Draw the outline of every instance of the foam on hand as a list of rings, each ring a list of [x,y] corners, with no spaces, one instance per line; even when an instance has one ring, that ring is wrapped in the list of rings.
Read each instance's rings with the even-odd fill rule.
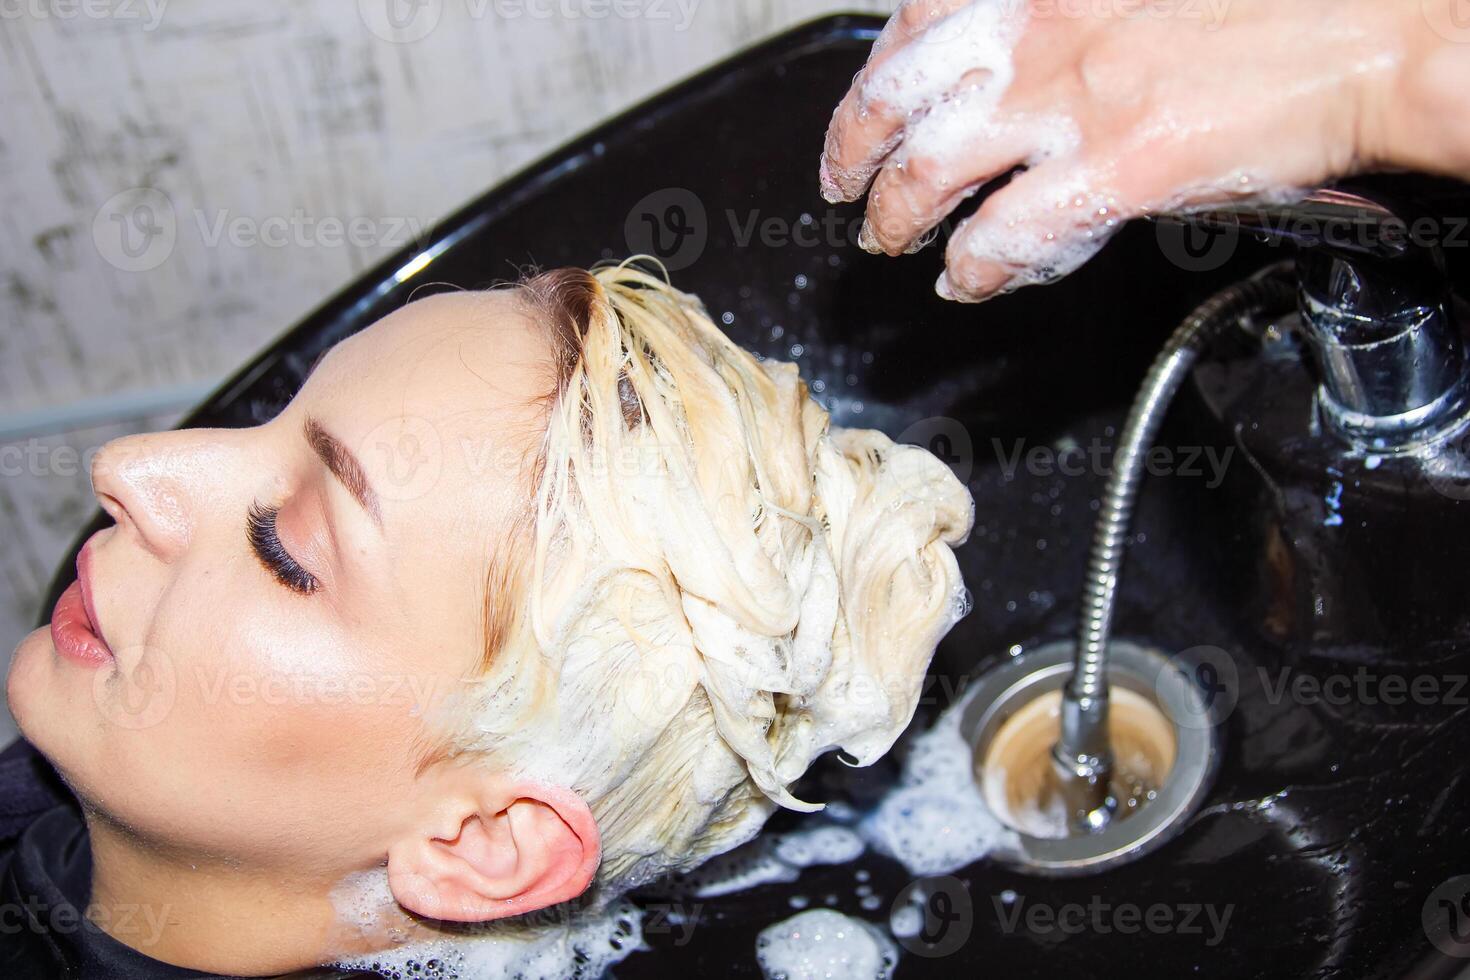
[[[1012,51],[1026,23],[1026,6],[1005,0],[980,0],[929,25],[918,37],[867,75],[859,90],[859,118],[867,119],[873,105],[895,109],[912,123],[946,102],[963,83],[964,96],[993,109],[1013,80]],[[845,199],[839,185],[856,186],[865,183],[877,161],[905,137],[900,130],[877,156],[849,169],[838,166],[830,155],[823,157],[823,195],[831,204]],[[873,53],[886,46],[881,38]]]
[[[901,167],[917,157],[935,162],[939,171],[970,172],[964,164],[972,158],[994,158],[1001,168],[1013,159],[1032,169],[1050,160],[1077,161],[1082,144],[1076,122],[1064,113],[1001,114],[999,105],[1015,78],[1013,51],[1027,24],[1026,4],[981,0],[944,18],[879,67],[863,85],[864,100],[898,108],[909,120],[900,146],[892,164]],[[1093,256],[1117,226],[1117,203],[1106,193],[1091,189],[1087,179],[1078,175],[1065,186],[1038,186],[1035,192],[1004,196],[1005,213],[988,215],[981,226],[969,221],[970,233],[959,237],[969,256],[1002,264],[1016,271],[1010,287],[1049,281],[1071,272]]]
[[[947,299],[976,286],[951,277],[978,264],[998,264],[1009,277],[1000,291],[1050,282],[1070,274],[1094,256],[1131,216],[1186,210],[1201,201],[1272,201],[1299,198],[1302,191],[1262,170],[1222,172],[1217,178],[1152,194],[1148,200],[1120,193],[1112,158],[1084,142],[1078,121],[1065,107],[1023,111],[1002,104],[1017,78],[1015,50],[1029,24],[1028,4],[1007,0],[978,0],[931,24],[904,47],[872,69],[859,88],[863,116],[875,105],[897,111],[903,125],[864,167],[923,170],[944,191],[952,181],[957,200],[970,196],[991,179],[1019,165],[1025,169],[957,229],[949,245],[949,270],[935,286]],[[869,207],[885,208],[880,196],[904,184],[878,180]],[[878,252],[877,239],[865,231],[864,247]],[[922,236],[911,250],[931,237]]]
[[[897,108],[909,116],[923,112],[965,83],[968,91],[995,104],[1014,79],[1012,52],[1027,22],[1026,5],[1005,0],[979,0],[934,23],[907,46],[875,70],[864,84],[862,92],[865,103],[879,102]]]

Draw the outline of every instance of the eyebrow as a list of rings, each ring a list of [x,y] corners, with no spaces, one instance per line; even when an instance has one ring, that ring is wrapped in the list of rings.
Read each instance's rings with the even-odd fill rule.
[[[366,479],[365,473],[356,456],[339,440],[325,429],[315,418],[308,416],[305,423],[304,434],[308,443],[323,463],[381,529],[382,522],[378,496]]]

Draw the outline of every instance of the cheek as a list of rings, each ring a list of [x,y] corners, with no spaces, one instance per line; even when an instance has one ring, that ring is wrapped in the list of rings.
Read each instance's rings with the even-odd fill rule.
[[[151,612],[142,644],[118,655],[127,668],[102,687],[99,703],[109,723],[96,746],[94,776],[115,799],[125,789],[132,819],[150,824],[159,834],[249,851],[273,838],[304,840],[348,806],[368,804],[409,789],[420,729],[412,704],[429,680],[393,672],[381,652],[345,637],[315,597],[295,597],[237,568],[220,567],[207,574],[182,571]]]
[[[321,622],[320,610],[307,608],[315,599],[267,596],[232,608],[252,611],[209,620],[203,629],[175,628],[160,631],[158,649],[185,649],[166,669],[177,677],[174,709],[169,712],[170,738],[191,744],[241,779],[336,797],[367,780],[390,774],[410,755],[414,721],[411,715],[412,692],[422,686],[417,678],[400,676],[380,667],[384,659]]]

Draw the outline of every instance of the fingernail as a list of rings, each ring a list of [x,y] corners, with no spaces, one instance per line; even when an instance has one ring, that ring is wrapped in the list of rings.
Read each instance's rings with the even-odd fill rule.
[[[1002,292],[1014,288],[1014,280],[1002,278],[998,283],[988,282],[988,277],[982,276],[982,282],[972,289],[957,290],[946,269],[936,281],[935,292],[944,299],[962,303],[973,304],[983,302]]]
[[[935,292],[942,298],[948,300],[955,300],[957,298],[952,288],[947,272],[942,272],[939,276],[935,284]]]
[[[858,243],[863,250],[873,254],[880,254],[884,251],[879,244],[868,220],[865,218],[859,232]]]
[[[825,153],[820,160],[819,169],[819,181],[821,196],[830,204],[840,203],[843,199],[842,193],[831,171],[831,166]]]

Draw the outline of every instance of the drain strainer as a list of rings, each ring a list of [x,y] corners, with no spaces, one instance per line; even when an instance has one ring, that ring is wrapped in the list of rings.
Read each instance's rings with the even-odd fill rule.
[[[1015,832],[990,853],[991,858],[1016,867],[1060,875],[1090,873],[1140,856],[1164,843],[1197,808],[1216,766],[1217,728],[1200,720],[1210,718],[1203,693],[1182,669],[1159,651],[1116,639],[1109,648],[1108,677],[1111,691],[1109,726],[1117,760],[1112,790],[1118,805],[1114,818],[1097,833],[1078,833],[1069,827],[1063,802],[1055,796],[1048,754],[1058,735],[1061,691],[1072,671],[1073,646],[1060,641],[1013,660],[980,678],[966,708],[961,730],[974,751],[976,779],[994,816]]]

